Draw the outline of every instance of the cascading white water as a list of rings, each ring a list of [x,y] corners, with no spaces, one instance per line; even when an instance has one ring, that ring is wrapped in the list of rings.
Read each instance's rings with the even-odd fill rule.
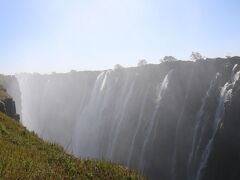
[[[58,75],[58,76],[51,75],[47,75],[43,76],[38,74],[28,75],[23,75],[17,76],[22,96],[22,121],[25,126],[29,129],[34,131],[41,137],[46,140],[57,143],[61,145],[70,152],[72,151],[71,145],[73,128],[77,114],[79,108],[84,107],[89,96],[89,87],[92,88],[89,82],[91,78],[86,75],[80,76],[75,78],[75,75],[71,75],[71,77]],[[71,91],[68,89],[71,88]],[[78,80],[74,80],[77,78]]]
[[[156,117],[158,112],[161,101],[167,89],[169,81],[170,75],[172,74],[172,70],[170,70],[166,76],[164,78],[163,82],[162,82],[160,87],[157,93],[157,96],[155,108],[149,123],[147,127],[146,128],[143,143],[141,150],[140,157],[140,162],[139,167],[143,172],[144,168],[144,158],[146,150],[146,147],[149,141],[152,137],[150,136],[153,131],[154,126],[157,124],[157,120],[158,120]]]
[[[73,146],[73,153],[79,156],[84,157],[92,157],[99,158],[101,151],[99,142],[102,141],[98,138],[104,129],[105,129],[106,121],[104,114],[104,110],[109,108],[110,101],[112,101],[111,96],[115,93],[116,89],[113,88],[114,85],[110,77],[111,71],[101,73],[97,78],[92,92],[90,96],[91,97],[87,105],[86,105],[76,121],[74,137],[72,138]],[[109,139],[106,145],[107,147],[107,152],[105,156],[104,152],[101,156],[108,159],[113,160],[115,159],[115,152],[118,151],[117,146],[117,140],[124,125],[124,124],[128,123],[128,114],[130,101],[135,101],[133,94],[136,90],[134,86],[136,80],[135,79],[136,75],[129,74],[129,75],[123,86],[118,91],[115,101],[115,108],[112,109],[114,115],[109,123],[112,125],[108,128],[109,134]],[[147,128],[146,134],[146,138],[144,138],[141,156],[141,164],[144,160],[144,154],[146,145],[151,138],[150,135],[153,128],[156,122],[156,116],[160,102],[166,90],[168,85],[169,77],[172,71],[170,71],[165,77],[158,91],[155,109]],[[142,118],[141,116],[144,112],[144,108],[140,108],[140,121],[137,122],[137,127],[135,132],[131,139],[129,148],[126,149],[131,154],[121,161],[126,163],[131,161],[131,156],[133,149],[134,142],[137,134],[142,123],[140,122]],[[145,98],[140,101],[141,103],[145,103],[146,99],[149,95],[146,90],[145,94]]]
[[[95,143],[97,143],[97,139],[99,132],[99,125],[101,122],[101,115],[103,111],[104,106],[102,105],[104,101],[104,96],[103,91],[105,87],[109,72],[102,72],[97,78],[90,97],[91,97],[88,103],[84,108],[77,118],[75,126],[75,131],[72,139],[73,147],[73,153],[79,156],[88,157],[92,157],[96,158],[97,154],[98,148],[97,146],[94,147]]]
[[[144,112],[144,109],[146,105],[146,101],[148,93],[149,93],[149,89],[148,88],[146,92],[145,92],[141,106],[140,112],[138,120],[137,126],[135,130],[133,138],[131,144],[130,148],[129,155],[127,163],[127,164],[130,168],[130,165],[133,153],[135,143],[136,139],[136,137],[139,131],[142,124]]]
[[[185,105],[186,107],[188,96],[190,91],[191,77],[188,81],[187,86],[187,90],[185,94],[183,103],[181,109],[180,107],[179,117],[177,119],[175,131],[174,141],[173,152],[171,166],[171,179],[174,180],[176,179],[176,174],[175,169],[176,171],[177,155],[177,142],[179,127],[181,123],[183,115],[184,115]]]
[[[196,152],[198,148],[200,145],[201,140],[199,141],[198,142],[199,135],[201,132],[201,130],[200,130],[203,126],[203,118],[205,111],[206,106],[208,98],[209,98],[217,87],[218,86],[216,86],[219,79],[220,74],[218,72],[215,77],[210,83],[209,87],[207,90],[205,95],[202,100],[201,106],[197,114],[196,119],[195,125],[193,133],[193,137],[191,151],[189,156],[187,168],[188,172],[188,178],[189,180],[193,180],[195,179],[194,168],[193,168],[195,160],[196,160],[197,153]]]
[[[117,117],[116,115],[117,120],[115,120],[113,121],[117,123],[116,124],[114,128],[114,130],[112,130],[113,134],[109,134],[113,137],[111,142],[110,149],[110,154],[109,152],[110,158],[114,158],[113,155],[115,151],[115,146],[117,142],[116,143],[119,134],[120,132],[120,127],[123,122],[122,122],[126,116],[126,112],[128,107],[127,104],[129,103],[130,99],[132,96],[133,92],[133,88],[134,84],[133,83],[130,85],[130,89],[128,89],[126,93],[126,97],[124,99],[121,110],[118,112],[120,112]]]
[[[119,163],[138,170],[150,177],[156,178],[161,177],[168,179],[177,179],[181,177],[191,180],[201,179],[203,173],[208,161],[215,135],[223,117],[224,107],[224,102],[229,99],[234,85],[239,79],[240,72],[236,72],[240,67],[227,65],[222,68],[209,68],[208,73],[202,74],[205,62],[198,63],[178,63],[174,64],[152,65],[135,68],[123,68],[99,72],[74,72],[63,74],[42,75],[36,74],[25,74],[17,76],[22,96],[22,122],[28,129],[33,130],[41,137],[48,141],[60,144],[69,152],[81,158],[89,158],[104,159]],[[183,168],[178,165],[184,164]],[[218,69],[221,75],[217,74]],[[218,101],[218,92],[220,96]]]
[[[208,142],[208,143],[203,152],[201,158],[200,165],[197,171],[196,178],[194,179],[199,180],[202,178],[202,174],[207,164],[208,159],[211,152],[213,141],[214,139],[222,119],[224,115],[224,103],[231,98],[232,89],[237,81],[239,80],[240,76],[240,70],[239,72],[235,72],[236,67],[237,69],[237,64],[233,67],[232,72],[231,80],[230,81],[225,83],[225,84],[221,89],[219,100],[215,116],[213,124],[212,133],[211,137]]]

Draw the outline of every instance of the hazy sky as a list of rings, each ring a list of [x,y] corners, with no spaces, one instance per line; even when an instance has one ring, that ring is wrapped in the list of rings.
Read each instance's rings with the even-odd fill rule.
[[[157,63],[160,58],[166,55],[172,55],[176,57],[185,59],[189,57],[191,51],[199,51],[204,55],[209,57],[230,55],[240,55],[240,0],[0,0],[0,73],[10,74],[24,71],[31,72],[65,72],[72,69],[81,70],[104,69],[112,68],[116,64],[121,64],[124,66],[131,66],[136,65],[137,61],[144,58],[153,63]]]

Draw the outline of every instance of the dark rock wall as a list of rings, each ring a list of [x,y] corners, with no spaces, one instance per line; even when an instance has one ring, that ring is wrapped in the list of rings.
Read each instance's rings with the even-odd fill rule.
[[[7,92],[7,91],[1,83],[0,81],[0,112],[4,113],[9,116],[16,120],[17,121],[21,120],[20,119],[20,115],[16,113],[16,108],[15,103],[8,93]]]
[[[77,156],[102,159],[106,159],[129,166],[142,172],[151,179],[175,180],[226,179],[240,179],[240,153],[240,135],[239,131],[240,119],[240,82],[238,78],[233,87],[229,85],[234,81],[233,77],[240,69],[240,58],[234,57],[227,59],[208,59],[204,61],[192,62],[181,61],[173,62],[166,62],[159,65],[149,65],[132,68],[121,68],[113,71],[97,72],[73,72],[65,74],[40,75],[38,74],[27,74],[17,77],[21,92],[23,123],[30,129],[35,131],[42,137],[47,140],[58,143],[64,146],[66,150],[73,153]],[[19,91],[16,86],[12,86],[15,91]]]
[[[21,117],[21,94],[19,84],[15,76],[11,76],[1,75],[0,73],[0,85],[1,85],[5,88],[7,92],[13,100],[15,103],[16,111]]]
[[[6,109],[5,113],[9,116],[16,120],[16,121],[20,121],[20,115],[16,113],[16,108],[15,103],[12,98],[7,98],[2,101],[4,105],[5,111]]]
[[[222,120],[221,126],[218,130],[217,134],[215,138],[213,149],[210,156],[208,166],[205,173],[203,178],[204,180],[213,179],[224,180],[228,179],[229,180],[233,180],[240,179],[240,81],[237,81],[233,89],[231,99],[224,104],[225,108],[225,114]],[[234,62],[235,63],[239,63],[239,59]],[[240,69],[236,69],[239,71]]]
[[[6,108],[4,102],[0,101],[0,112],[5,113],[6,113]]]

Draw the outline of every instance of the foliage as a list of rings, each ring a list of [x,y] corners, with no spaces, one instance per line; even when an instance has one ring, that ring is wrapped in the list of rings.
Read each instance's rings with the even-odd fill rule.
[[[114,66],[114,70],[124,69],[123,68],[123,66],[119,64],[117,64]]]
[[[194,61],[204,60],[204,57],[198,52],[192,52],[190,56],[190,59]]]
[[[175,57],[171,56],[166,56],[162,59],[160,59],[160,63],[164,62],[168,62],[177,61],[177,59]]]
[[[107,162],[94,160],[80,160],[68,154],[64,153],[63,149],[56,145],[45,142],[39,138],[32,132],[27,131],[26,128],[0,112],[0,179],[71,179],[144,179],[134,172],[124,167]]]
[[[0,85],[0,100],[3,100],[10,97],[7,93],[6,90],[6,88],[5,90],[1,84]]]
[[[139,67],[143,66],[147,64],[147,61],[144,59],[142,59],[138,61],[138,65]]]

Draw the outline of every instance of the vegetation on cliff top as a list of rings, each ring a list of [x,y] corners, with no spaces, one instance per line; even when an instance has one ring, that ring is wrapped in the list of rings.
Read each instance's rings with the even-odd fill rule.
[[[0,100],[3,100],[10,97],[7,93],[6,91],[0,83]]]
[[[0,178],[9,179],[80,179],[144,179],[136,173],[124,167],[112,163],[94,160],[80,160],[72,156],[65,153],[62,148],[61,148],[56,145],[47,143],[40,139],[32,132],[30,132],[24,127],[1,112],[0,115]]]

